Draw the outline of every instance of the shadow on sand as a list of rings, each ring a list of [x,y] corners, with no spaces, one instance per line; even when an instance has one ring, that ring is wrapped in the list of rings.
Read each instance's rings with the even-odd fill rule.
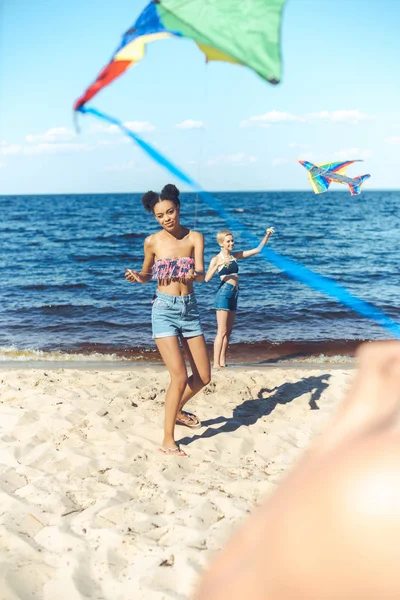
[[[210,419],[202,422],[203,427],[209,428],[202,433],[194,435],[193,437],[184,437],[179,440],[178,444],[187,445],[200,439],[211,438],[221,433],[227,433],[237,431],[240,427],[245,426],[253,425],[261,418],[270,415],[278,404],[287,404],[296,398],[306,393],[311,393],[311,397],[309,401],[310,410],[319,410],[317,403],[322,393],[328,386],[328,379],[332,376],[329,374],[324,374],[319,376],[313,376],[304,378],[297,382],[291,383],[285,383],[280,386],[271,389],[267,388],[262,388],[255,399],[246,400],[234,409],[232,417],[219,416],[214,419]],[[273,394],[267,398],[263,397],[265,393]],[[211,426],[221,424],[219,428],[211,428]]]

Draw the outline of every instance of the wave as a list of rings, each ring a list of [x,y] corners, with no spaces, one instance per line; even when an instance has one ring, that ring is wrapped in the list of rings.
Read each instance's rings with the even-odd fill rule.
[[[78,263],[82,263],[98,261],[109,261],[114,262],[122,260],[131,262],[135,257],[131,254],[125,253],[123,254],[92,254],[84,256],[85,255],[71,255],[72,260]]]
[[[75,284],[40,284],[26,285],[20,288],[29,291],[43,291],[55,289],[53,290],[67,290],[65,291],[71,290],[84,289],[88,288],[88,285],[83,283],[79,283]]]
[[[271,364],[283,362],[348,362],[347,360],[343,361],[342,358],[354,358],[357,347],[366,340],[358,339],[324,339],[326,340],[295,341],[271,342],[267,340],[250,343],[239,343],[231,345],[229,349],[229,355],[233,361],[245,364],[251,363],[262,364]]]
[[[145,238],[147,234],[143,232],[138,233],[136,232],[129,232],[131,233],[119,234],[102,235],[94,238],[94,241],[101,242],[109,242],[122,240],[141,239]]]
[[[86,354],[74,353],[69,353],[58,351],[45,351],[34,349],[0,348],[0,362],[31,362],[114,362],[124,360],[128,360],[123,357],[120,357],[113,353],[109,354],[98,353],[94,352]]]
[[[265,340],[261,342],[231,344],[227,358],[230,364],[243,365],[264,365],[298,363],[323,364],[346,364],[353,361],[357,347],[365,340],[332,340],[302,342],[288,341],[276,343]],[[68,362],[98,363],[113,362],[144,362],[159,363],[163,361],[155,348],[143,347],[118,348],[102,344],[96,344],[82,343],[75,349],[65,352],[56,349],[44,350],[32,348],[0,347],[0,362]],[[211,357],[212,347],[210,343],[207,348]]]

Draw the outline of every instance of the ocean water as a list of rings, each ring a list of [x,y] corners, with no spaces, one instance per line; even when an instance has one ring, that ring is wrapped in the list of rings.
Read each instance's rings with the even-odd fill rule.
[[[144,238],[159,228],[153,217],[144,212],[139,194],[106,194],[100,195],[0,196],[1,221],[0,226],[0,360],[32,360],[44,357],[65,360],[83,356],[87,359],[156,357],[150,323],[151,301],[157,284],[133,285],[124,280],[125,267],[140,269]],[[216,197],[260,240],[268,226],[275,226],[276,232],[269,243],[273,249],[340,283],[353,293],[378,307],[394,319],[400,322],[399,289],[400,237],[399,217],[400,191],[367,191],[357,198],[346,192],[331,192],[317,197],[311,192],[247,192],[215,193]],[[244,361],[261,361],[293,355],[344,355],[352,353],[359,340],[389,338],[388,332],[323,295],[289,279],[259,256],[240,261],[240,292],[238,313],[232,337],[231,357]],[[215,232],[226,227],[221,218],[193,194],[182,194],[182,223],[204,233],[206,266],[218,249]],[[218,284],[216,276],[209,284],[197,284],[196,288],[207,342],[211,344],[216,331],[215,314],[211,307]],[[248,248],[235,234],[236,250]]]

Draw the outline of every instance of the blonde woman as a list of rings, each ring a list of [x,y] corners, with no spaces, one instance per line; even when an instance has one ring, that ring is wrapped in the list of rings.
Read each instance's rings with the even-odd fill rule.
[[[239,290],[239,271],[238,260],[251,257],[259,253],[267,243],[269,238],[274,232],[274,228],[271,227],[266,230],[266,234],[257,248],[237,252],[233,252],[234,244],[234,236],[229,230],[223,230],[217,233],[217,241],[222,251],[211,259],[205,278],[206,282],[210,281],[214,275],[218,272],[221,282],[216,295],[213,308],[216,310],[217,328],[217,334],[214,343],[214,368],[226,367],[226,354],[236,314]]]

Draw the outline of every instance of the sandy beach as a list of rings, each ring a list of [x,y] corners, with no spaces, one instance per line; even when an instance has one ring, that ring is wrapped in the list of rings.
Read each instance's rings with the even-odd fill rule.
[[[179,426],[177,438],[190,456],[186,458],[164,457],[157,450],[162,435],[163,395],[169,378],[164,369],[156,366],[137,368],[59,368],[55,363],[52,368],[0,368],[1,412],[1,544],[0,599],[92,600],[182,600],[191,597],[199,577],[211,558],[248,514],[273,491],[283,474],[295,462],[342,398],[355,370],[344,366],[237,368],[214,372],[211,384],[189,405],[203,419],[204,428],[195,431]]]

